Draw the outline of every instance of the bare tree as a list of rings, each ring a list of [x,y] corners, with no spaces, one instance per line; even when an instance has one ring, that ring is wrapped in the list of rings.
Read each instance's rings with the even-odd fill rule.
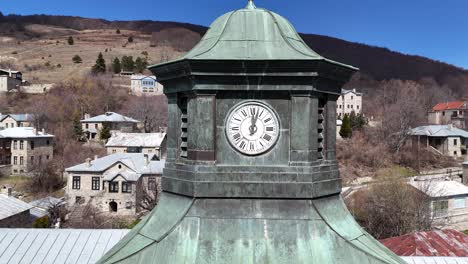
[[[127,114],[143,122],[144,130],[146,133],[158,131],[159,127],[163,127],[167,126],[167,118],[168,112],[167,107],[167,100],[165,96],[161,95],[162,96],[147,96],[135,97],[129,102],[128,107]]]
[[[30,191],[37,193],[49,193],[57,190],[63,187],[64,183],[61,178],[59,174],[56,166],[51,162],[45,163],[37,163],[33,165],[31,172],[32,176],[30,179]]]
[[[142,177],[137,183],[136,193],[137,193],[136,201],[137,211],[143,211],[141,212],[151,211],[157,204],[161,187],[159,182],[160,178],[153,177],[152,175],[148,177]]]

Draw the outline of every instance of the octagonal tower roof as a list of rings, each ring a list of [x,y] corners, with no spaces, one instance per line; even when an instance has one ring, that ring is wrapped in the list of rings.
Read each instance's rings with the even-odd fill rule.
[[[289,21],[283,17],[269,10],[258,8],[254,5],[253,1],[249,1],[245,8],[226,13],[215,20],[199,43],[190,51],[182,57],[172,62],[184,60],[219,60],[254,61],[277,60],[319,60],[342,66],[350,69],[357,70],[357,68],[327,59],[321,56],[310,48],[303,40]]]

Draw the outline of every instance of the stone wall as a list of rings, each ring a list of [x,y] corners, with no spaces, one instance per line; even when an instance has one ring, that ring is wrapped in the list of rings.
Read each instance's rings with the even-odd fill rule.
[[[33,138],[31,139],[13,139],[11,143],[11,154],[12,174],[17,174],[26,173],[30,171],[34,166],[45,163],[53,159],[53,145],[52,138]],[[14,145],[16,140],[16,146]],[[22,142],[22,148],[20,147]],[[16,162],[14,161],[16,156]],[[34,148],[32,147],[34,144]]]
[[[9,217],[4,219],[0,220],[0,228],[24,228],[31,227],[30,218],[30,210],[27,210],[23,212]]]

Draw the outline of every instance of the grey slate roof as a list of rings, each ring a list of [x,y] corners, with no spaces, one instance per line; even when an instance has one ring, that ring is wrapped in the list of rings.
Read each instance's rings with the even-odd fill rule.
[[[0,194],[0,220],[4,219],[31,209],[31,208],[34,207],[27,203],[13,197],[2,194]]]
[[[129,117],[124,116],[120,114],[113,112],[107,112],[104,114],[93,117],[86,119],[80,121],[84,123],[89,123],[112,122],[126,122],[139,123],[140,121],[134,119]]]
[[[40,264],[38,263],[51,264],[80,263],[87,264],[96,263],[98,259],[117,243],[130,230],[102,230],[60,229],[0,229],[0,263],[4,264]]]
[[[110,167],[119,162],[124,164],[136,173],[143,174],[161,174],[164,167],[165,161],[153,160],[156,155],[154,154],[132,153],[116,153],[91,161],[91,166],[88,166],[87,162],[66,169],[67,172],[102,172],[106,170]],[[149,156],[149,163],[147,166],[145,159],[145,155]]]
[[[353,93],[355,93],[357,95],[362,96],[363,94],[354,90],[352,90],[342,89],[342,94]]]
[[[0,121],[3,121],[5,118],[10,117],[14,119],[14,120],[18,122],[33,121],[33,115],[31,114],[4,114],[0,115]]]
[[[105,147],[153,147],[155,148],[160,147],[163,141],[166,136],[166,133],[116,133],[110,138]]]
[[[412,129],[410,132],[411,135],[427,136],[432,137],[459,137],[468,138],[468,132],[464,130],[454,127],[450,125],[429,125],[427,126],[422,126]]]

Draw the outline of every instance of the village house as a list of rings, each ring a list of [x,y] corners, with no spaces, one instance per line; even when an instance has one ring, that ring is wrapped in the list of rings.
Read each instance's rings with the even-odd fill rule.
[[[132,94],[139,96],[144,95],[161,95],[163,92],[163,87],[157,80],[155,76],[137,75],[132,75],[131,78],[131,90]]]
[[[5,129],[5,128],[24,127],[32,127],[34,122],[34,116],[31,114],[0,114],[0,128]]]
[[[90,115],[86,114],[84,119],[80,121],[82,125],[82,129],[88,141],[100,141],[100,133],[104,126],[110,129],[110,132],[125,132],[129,133],[134,132],[138,132],[138,125],[141,121],[112,112],[105,112],[107,113],[94,117],[90,117]]]
[[[47,162],[53,159],[53,144],[54,136],[46,133],[44,130],[39,131],[31,127],[16,127],[0,130],[0,166],[8,168],[12,175],[22,175],[29,172],[33,167]]]
[[[134,215],[140,212],[140,204],[146,200],[155,198],[160,189],[159,184],[165,162],[164,160],[159,160],[155,154],[132,153],[116,153],[105,157],[85,160],[86,162],[66,169],[67,180],[66,197],[69,207],[78,206],[84,204],[89,204],[94,206],[102,212],[106,212],[121,215]]]
[[[432,110],[428,114],[428,120],[429,124],[441,125],[452,124],[457,127],[463,129],[468,129],[468,101],[454,101],[452,102],[440,103],[433,107]]]
[[[343,88],[340,96],[337,101],[337,116],[340,120],[341,119],[347,114],[349,115],[353,112],[357,114],[361,114],[362,112],[362,93],[357,92],[356,89],[348,90],[344,89]]]
[[[427,148],[440,154],[456,158],[461,158],[467,154],[468,140],[468,132],[455,127],[451,125],[431,125],[427,126],[423,126],[415,128],[410,131],[411,139],[411,144],[414,149]]]
[[[7,92],[11,90],[19,88],[19,87],[22,83],[22,73],[18,71],[12,71],[11,69],[5,70],[7,69],[0,69],[0,92]]]
[[[465,161],[462,165],[463,170],[462,181],[463,184],[468,185],[468,161]]]
[[[108,154],[121,153],[135,153],[156,154],[158,158],[165,159],[166,151],[166,133],[114,133],[105,146]]]
[[[9,187],[3,186],[0,191],[0,228],[8,228],[17,227],[15,228],[24,227],[30,227],[31,221],[30,214],[30,210],[34,207],[12,196],[12,189]]]
[[[431,201],[431,212],[434,219],[434,224],[437,226],[453,228],[459,230],[464,230],[468,229],[468,187],[457,181],[440,181],[436,180],[432,181],[416,181],[412,180],[409,184],[429,197]]]

